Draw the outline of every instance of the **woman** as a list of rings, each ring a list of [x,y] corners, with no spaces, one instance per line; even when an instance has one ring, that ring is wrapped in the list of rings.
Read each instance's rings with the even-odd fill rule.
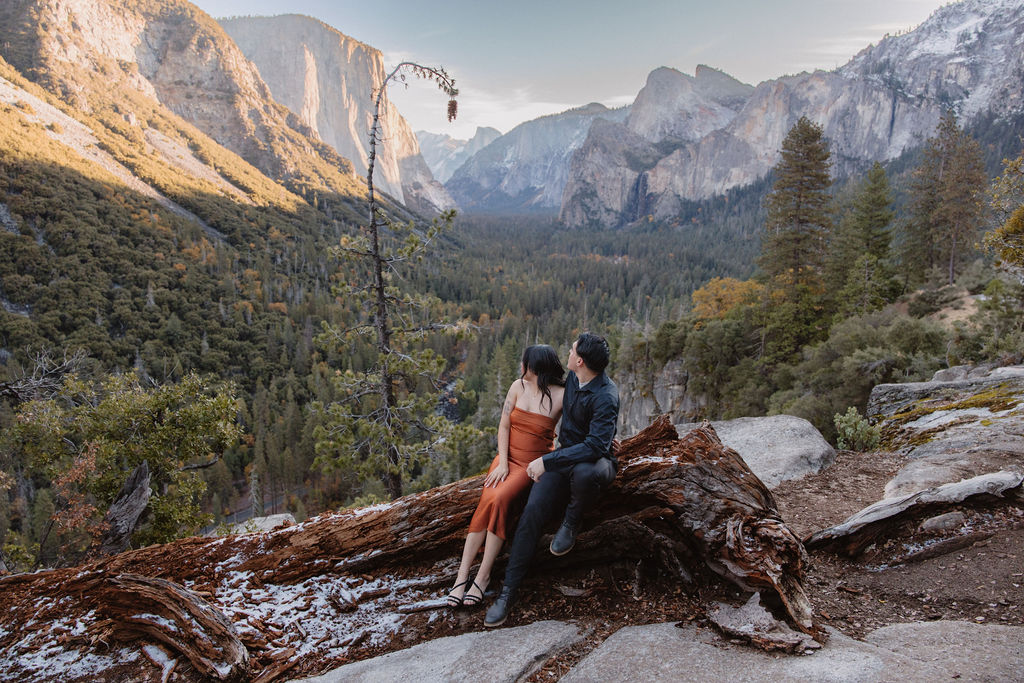
[[[555,427],[561,415],[564,389],[564,369],[554,349],[547,345],[534,345],[524,350],[521,366],[521,377],[510,386],[505,400],[498,431],[498,453],[491,465],[484,483],[481,499],[471,521],[456,582],[446,599],[450,607],[475,606],[481,602],[489,582],[491,568],[505,539],[510,507],[528,488],[531,483],[526,472],[526,465],[554,449]],[[470,585],[469,572],[481,545],[485,546],[484,554],[475,578]]]

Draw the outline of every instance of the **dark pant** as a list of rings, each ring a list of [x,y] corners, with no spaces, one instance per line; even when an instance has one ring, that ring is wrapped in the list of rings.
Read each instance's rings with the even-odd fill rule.
[[[615,466],[609,458],[602,458],[595,462],[584,462],[557,470],[547,470],[532,486],[527,503],[519,520],[509,552],[509,559],[506,569],[504,586],[513,591],[517,590],[525,575],[544,527],[558,512],[565,508],[564,522],[578,529],[583,515],[596,501],[602,488],[606,486],[615,478]]]

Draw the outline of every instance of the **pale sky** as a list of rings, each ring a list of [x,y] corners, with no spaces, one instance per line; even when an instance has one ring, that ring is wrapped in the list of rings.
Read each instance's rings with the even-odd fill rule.
[[[904,32],[918,25],[949,0],[589,0],[521,0],[501,3],[488,0],[289,0],[191,0],[211,16],[299,14],[314,16],[345,34],[382,50],[387,68],[407,59],[447,69],[460,89],[458,119],[450,125],[445,119],[446,97],[432,84],[413,81],[405,91],[400,85],[388,92],[414,130],[426,130],[464,139],[472,136],[478,126],[491,126],[504,132],[529,119],[597,101],[612,107],[631,103],[651,71],[664,65],[692,75],[698,63],[717,68],[748,84],[807,70],[835,68],[888,33]]]

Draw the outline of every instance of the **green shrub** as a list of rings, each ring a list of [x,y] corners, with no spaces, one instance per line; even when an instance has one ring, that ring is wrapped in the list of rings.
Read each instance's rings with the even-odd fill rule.
[[[955,287],[947,286],[935,289],[926,289],[917,294],[908,304],[908,312],[911,317],[919,318],[937,312],[955,300],[959,292]]]
[[[847,410],[845,414],[835,414],[834,423],[837,430],[837,444],[840,449],[848,449],[858,451],[869,451],[875,449],[880,441],[880,429],[876,426],[872,426],[859,412],[855,407],[851,406]]]

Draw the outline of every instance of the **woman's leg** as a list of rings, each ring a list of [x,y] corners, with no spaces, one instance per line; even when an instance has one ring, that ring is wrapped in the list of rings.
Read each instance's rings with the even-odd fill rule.
[[[449,594],[449,598],[461,603],[462,599],[465,594],[465,587],[469,579],[469,572],[482,544],[484,543],[485,537],[490,532],[484,531],[472,532],[468,534],[465,543],[462,558],[455,585]]]
[[[482,599],[490,580],[491,569],[504,543],[504,539],[489,530],[486,533],[483,556],[473,585],[470,585],[466,593],[466,599],[472,601],[468,604],[476,604]]]

